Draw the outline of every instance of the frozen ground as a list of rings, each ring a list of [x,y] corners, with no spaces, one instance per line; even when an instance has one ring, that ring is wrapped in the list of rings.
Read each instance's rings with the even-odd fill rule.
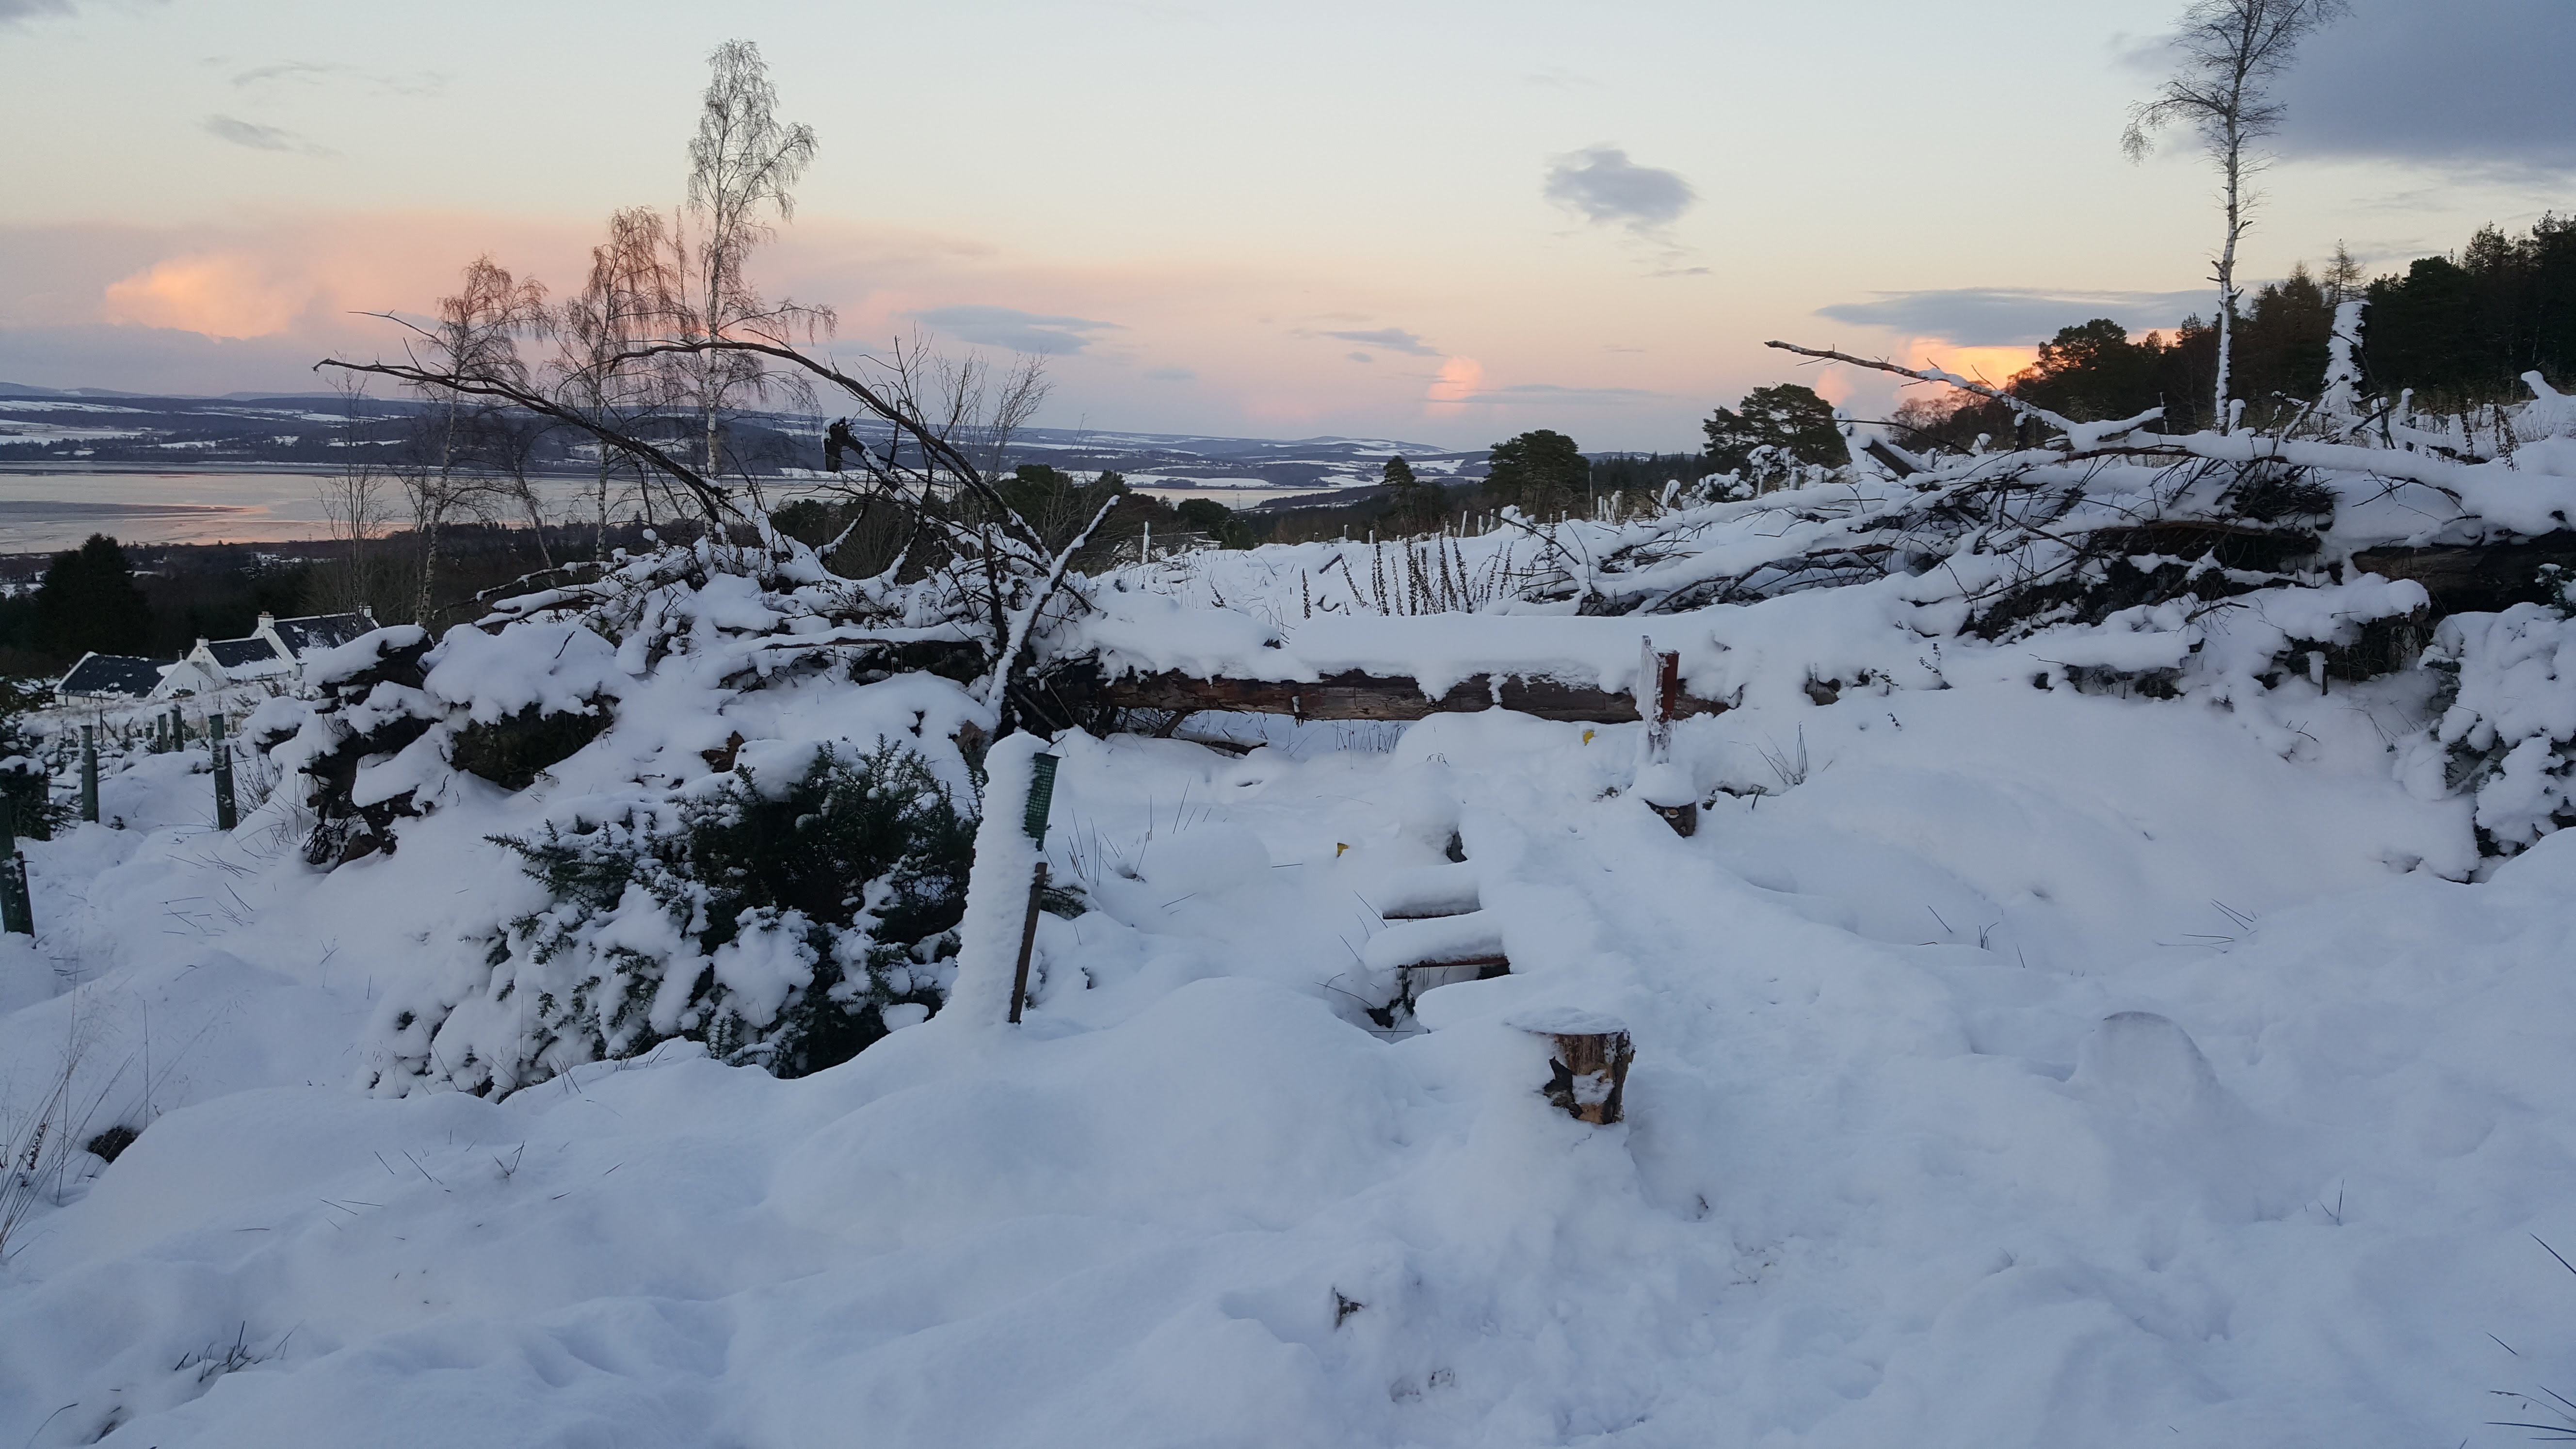
[[[388,1007],[536,897],[489,833],[527,829],[550,802],[478,787],[406,830],[400,852],[319,875],[269,838],[213,834],[185,757],[149,757],[109,782],[108,811],[129,821],[32,848],[42,938],[0,948],[0,1091],[23,1110],[66,1061],[92,1122],[145,1129],[112,1166],[84,1155],[16,1228],[0,1278],[0,1445],[300,1445],[2391,1445],[2519,1442],[2532,1407],[2489,1391],[2576,1390],[2576,1280],[2534,1238],[2576,1255],[2575,844],[2556,836],[2470,885],[2470,803],[2401,789],[2387,741],[2424,722],[2404,687],[2282,684],[2259,721],[2198,699],[2152,702],[2038,689],[2000,674],[1956,688],[1771,696],[1682,726],[1678,755],[1715,799],[1699,835],[1681,840],[1628,795],[1636,734],[1488,714],[1386,728],[1266,727],[1275,744],[1240,759],[1182,741],[1069,738],[1049,852],[1093,910],[1042,926],[1038,1003],[1016,1031],[956,1005],[827,1073],[785,1082],[680,1048],[582,1070],[496,1103],[451,1093],[382,1100],[353,1089]],[[1348,996],[1392,872],[1437,864],[1454,830],[1514,973],[1427,994],[1418,1034],[1374,1032]],[[1537,1096],[1543,1047],[1503,1019],[1548,1004],[1617,1014],[1638,1042],[1624,1126],[1584,1128]],[[938,703],[906,680],[744,695],[768,737],[862,738]],[[662,744],[621,722],[558,790],[602,788]]]

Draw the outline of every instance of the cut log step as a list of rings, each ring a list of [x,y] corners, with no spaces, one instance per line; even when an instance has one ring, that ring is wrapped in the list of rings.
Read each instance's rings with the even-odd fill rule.
[[[1464,915],[1480,909],[1478,872],[1464,863],[1394,870],[1362,887],[1360,893],[1371,908],[1387,921],[1430,919]]]
[[[1362,963],[1370,969],[1381,972],[1407,971],[1428,968],[1509,968],[1497,920],[1484,910],[1460,914],[1398,921],[1368,940],[1361,952]]]

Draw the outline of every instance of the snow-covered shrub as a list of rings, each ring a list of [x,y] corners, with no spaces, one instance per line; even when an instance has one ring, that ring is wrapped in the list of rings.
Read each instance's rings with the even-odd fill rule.
[[[2576,820],[2576,587],[2570,587],[2555,604],[2523,603],[2497,613],[2462,613],[2441,621],[2424,661],[2449,677],[2442,691],[2447,707],[2430,733],[2400,764],[2411,788],[2428,797],[2446,790],[2473,790],[2481,844],[2491,854],[2512,855]]]
[[[14,708],[15,690],[0,695],[0,801],[5,801],[17,833],[39,839],[50,838],[53,828],[68,821],[71,810],[51,797],[47,742],[24,728]],[[57,746],[50,753],[63,753]]]
[[[489,633],[477,628],[452,629],[426,661],[425,692],[451,712],[447,757],[450,765],[513,791],[527,789],[539,774],[578,752],[612,722],[614,701],[628,684],[612,643],[578,622],[516,621]]]
[[[334,866],[393,847],[392,821],[415,813],[417,768],[389,774],[383,766],[391,760],[438,759],[441,741],[426,739],[444,713],[423,690],[422,660],[431,647],[426,632],[417,626],[391,626],[316,656],[306,667],[306,682],[320,701],[269,700],[244,723],[245,737],[282,776],[302,778],[288,804],[310,813],[313,823],[303,849],[314,865]]]
[[[407,1012],[392,1021],[394,1042],[371,1087],[397,1092],[435,1077],[474,1093],[505,1094],[584,1062],[632,1056],[674,1037],[704,1042],[715,1056],[795,1076],[840,1063],[886,1032],[888,1008],[936,1009],[943,997],[971,859],[974,825],[914,749],[886,741],[855,759],[822,748],[800,776],[781,785],[741,770],[675,800],[532,837],[496,837],[553,898],[549,907],[507,923],[491,942],[489,983],[437,1022]]]
[[[616,667],[615,646],[575,622],[519,621],[491,634],[469,625],[453,629],[435,646],[417,625],[381,628],[316,658],[306,672],[315,701],[272,699],[252,714],[244,733],[269,769],[306,780],[293,804],[312,812],[306,855],[316,865],[334,866],[395,846],[393,823],[428,809],[451,770],[465,771],[515,792],[584,747],[608,726],[625,677]]]

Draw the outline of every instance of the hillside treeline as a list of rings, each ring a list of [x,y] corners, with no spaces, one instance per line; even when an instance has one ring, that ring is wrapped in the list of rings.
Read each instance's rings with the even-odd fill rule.
[[[2520,377],[2535,369],[2556,385],[2576,377],[2576,218],[2550,214],[2519,236],[2485,226],[2457,253],[2417,258],[2402,271],[2365,280],[2361,267],[2341,251],[2321,272],[2299,264],[2284,279],[2255,288],[2234,327],[2229,392],[2255,427],[2281,422],[2321,391],[2337,306],[2348,299],[2365,302],[2358,342],[2365,389],[2393,401],[2411,392],[2410,406],[2419,413],[2452,414],[2528,398]],[[2166,433],[2209,427],[2217,359],[2217,327],[2193,316],[2169,334],[2154,330],[2135,340],[2118,320],[2101,317],[2061,329],[2006,389],[2026,401],[2080,421],[2126,418],[2162,405]],[[2009,439],[2016,427],[2006,407],[1958,395],[1907,402],[1894,421],[1915,442],[1957,447],[1980,434]]]

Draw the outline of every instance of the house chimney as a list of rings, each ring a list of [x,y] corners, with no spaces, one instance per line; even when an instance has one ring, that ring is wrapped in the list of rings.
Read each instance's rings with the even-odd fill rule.
[[[268,631],[273,627],[274,621],[273,616],[270,612],[263,611],[258,615],[256,632],[263,632]]]

